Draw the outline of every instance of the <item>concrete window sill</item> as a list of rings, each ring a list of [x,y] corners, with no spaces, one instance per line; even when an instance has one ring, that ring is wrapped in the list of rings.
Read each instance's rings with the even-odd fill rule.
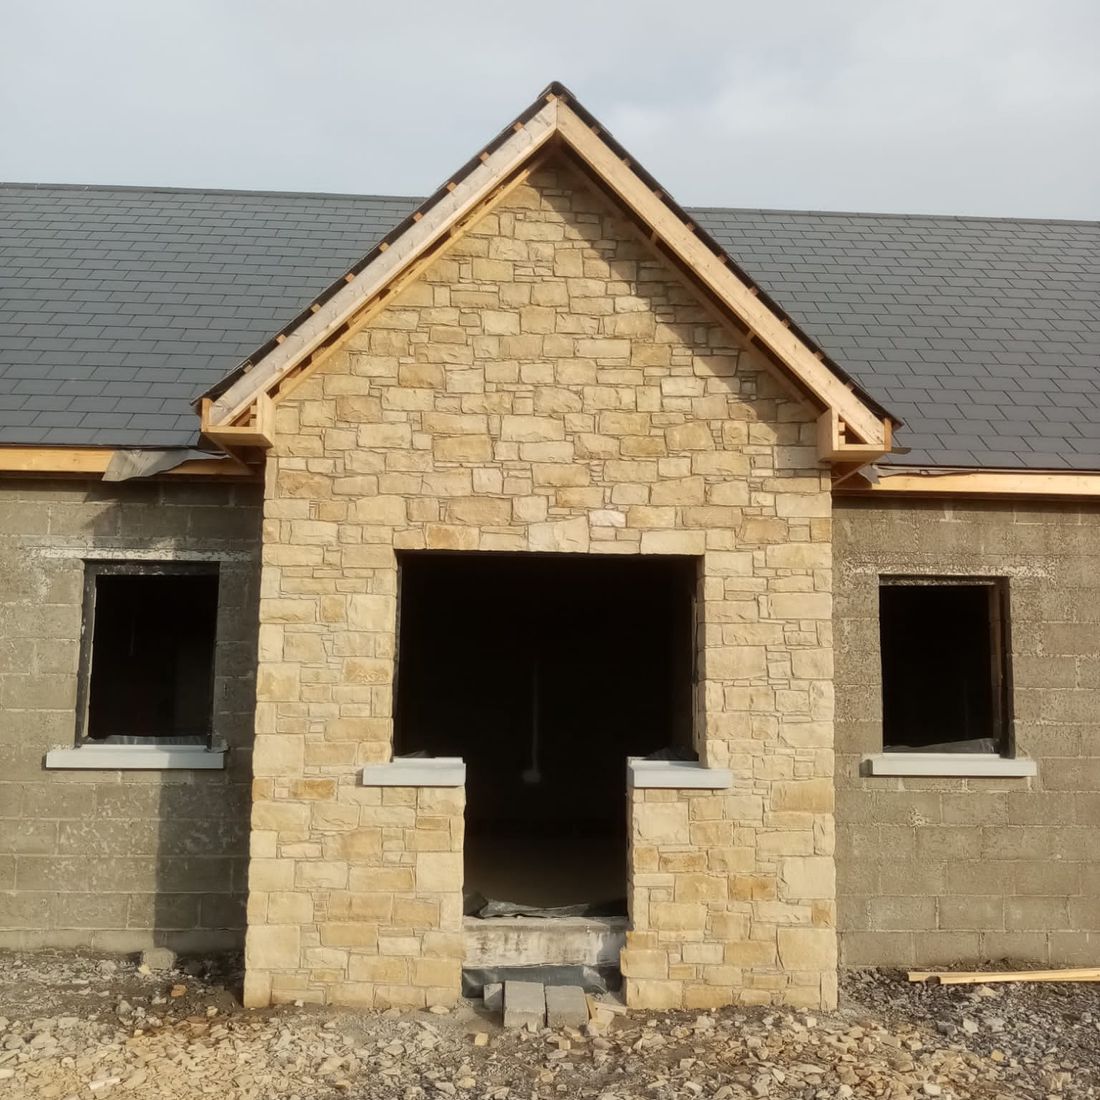
[[[921,777],[968,777],[1025,778],[1037,775],[1037,761],[1025,758],[1007,758],[985,753],[899,753],[893,752],[863,756],[862,761],[864,774],[874,776]]]
[[[142,745],[124,744],[82,745],[78,747],[52,749],[46,753],[45,764],[46,769],[141,770],[215,770],[224,768],[227,749],[223,743],[209,748],[201,745],[159,745],[151,743]]]
[[[412,757],[394,759],[386,763],[369,765],[362,769],[361,780],[364,787],[460,787],[465,786],[466,770],[464,760],[454,757]]]
[[[628,758],[628,786],[637,789],[701,789],[720,790],[729,789],[732,785],[732,772],[727,768],[708,768],[698,761],[665,761]]]

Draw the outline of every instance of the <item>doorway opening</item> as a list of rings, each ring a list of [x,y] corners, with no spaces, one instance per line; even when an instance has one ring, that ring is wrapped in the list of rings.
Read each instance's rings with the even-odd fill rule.
[[[465,865],[466,913],[487,916],[481,901],[513,903],[517,907],[587,906],[592,915],[626,913],[626,758],[668,750],[673,756],[691,756],[694,664],[694,603],[699,568],[692,558],[469,553],[410,552],[399,555],[400,601],[395,721],[396,753],[462,757],[467,764]]]

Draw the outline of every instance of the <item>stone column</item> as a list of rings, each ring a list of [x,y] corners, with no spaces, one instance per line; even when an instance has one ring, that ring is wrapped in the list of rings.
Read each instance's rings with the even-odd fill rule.
[[[629,896],[632,927],[620,959],[628,1005],[639,1008],[711,1008],[732,1003],[770,1004],[781,990],[783,1003],[816,1008],[835,1004],[836,935],[830,919],[835,889],[832,857],[805,856],[782,858],[779,876],[759,874],[751,827],[761,815],[759,796],[729,788],[737,782],[731,771],[694,764],[634,762],[629,793]],[[818,901],[828,907],[817,927],[811,915],[803,925],[775,926],[792,904],[805,905],[811,914]]]
[[[280,859],[253,859],[246,954],[245,1003],[253,1007],[294,1000],[373,1007],[450,1005],[459,995],[463,949],[462,922],[464,767],[460,761],[415,760],[364,767],[360,786],[331,785],[346,797],[302,807],[311,824],[309,838],[294,842],[278,836]],[[258,801],[254,813],[254,829],[294,823],[282,819],[299,811],[292,805]],[[273,812],[280,820],[266,821]]]

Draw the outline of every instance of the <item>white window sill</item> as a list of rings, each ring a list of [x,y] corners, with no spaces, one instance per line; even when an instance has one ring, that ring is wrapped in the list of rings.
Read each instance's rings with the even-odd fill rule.
[[[732,771],[724,768],[708,768],[698,761],[668,761],[628,758],[628,786],[635,789],[699,789],[720,790],[729,789],[732,785]]]
[[[1037,761],[1025,758],[1007,758],[985,753],[923,753],[892,752],[865,756],[861,759],[867,775],[877,776],[944,777],[980,777],[1021,778],[1035,776],[1037,772]]]
[[[44,766],[48,769],[142,770],[163,770],[192,769],[211,770],[224,768],[227,749],[223,742],[210,748],[201,745],[111,744],[87,744],[77,747],[57,748],[47,751]]]
[[[455,757],[411,757],[394,759],[386,763],[369,765],[362,768],[361,781],[364,787],[461,787],[465,785],[466,769],[463,759]]]

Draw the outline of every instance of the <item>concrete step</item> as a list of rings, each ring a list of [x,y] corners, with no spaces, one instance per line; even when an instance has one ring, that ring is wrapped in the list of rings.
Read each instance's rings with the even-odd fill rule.
[[[481,919],[467,916],[463,923],[465,950],[464,965],[468,968],[545,965],[618,966],[620,952],[625,944],[625,933],[629,923],[626,917],[594,918],[536,918],[526,917]]]

